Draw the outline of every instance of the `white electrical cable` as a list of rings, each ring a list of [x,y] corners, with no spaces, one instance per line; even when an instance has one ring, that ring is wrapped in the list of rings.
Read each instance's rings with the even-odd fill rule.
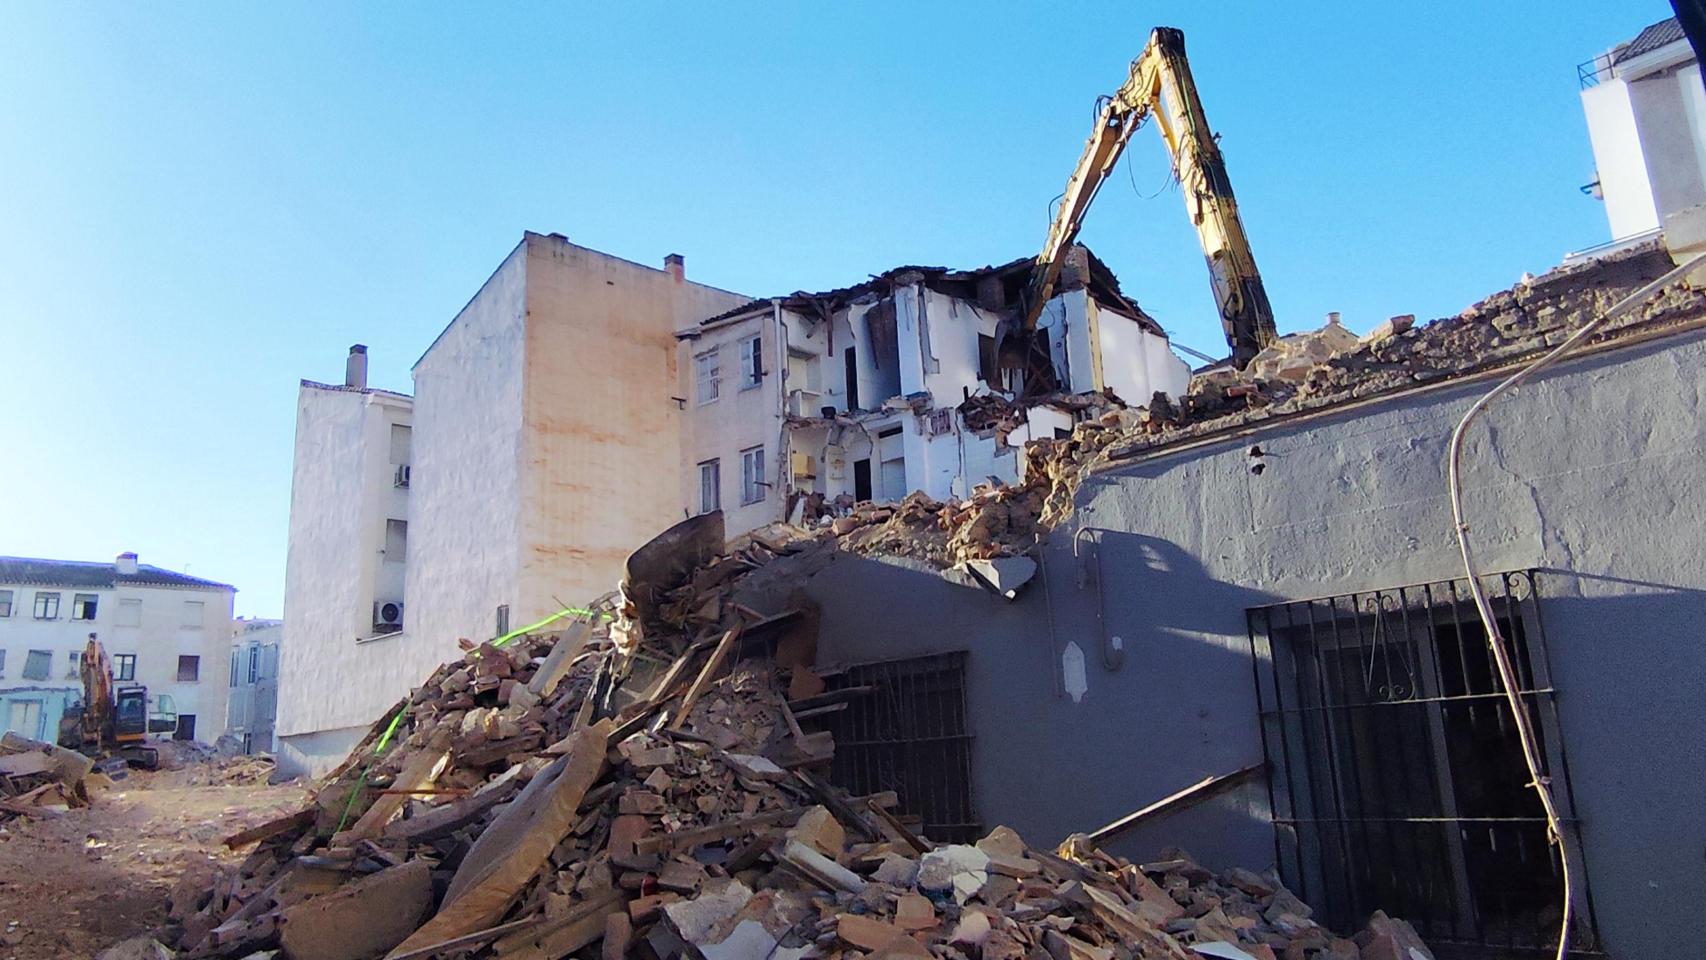
[[[1540,799],[1548,823],[1549,841],[1557,846],[1562,876],[1563,909],[1556,955],[1557,960],[1566,959],[1573,911],[1570,867],[1549,779],[1542,775],[1539,750],[1531,723],[1520,699],[1519,682],[1479,575],[1467,535],[1469,528],[1464,511],[1460,472],[1462,448],[1468,427],[1494,400],[1550,365],[1611,320],[1644,302],[1664,288],[1706,262],[1705,254],[1693,258],[1622,299],[1594,320],[1590,321],[1551,351],[1498,384],[1470,407],[1451,435],[1448,459],[1448,487],[1455,530],[1467,578],[1518,732],[1531,785]]]

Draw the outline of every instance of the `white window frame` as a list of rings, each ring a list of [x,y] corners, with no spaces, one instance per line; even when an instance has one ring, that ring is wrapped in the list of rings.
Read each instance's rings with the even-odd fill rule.
[[[696,405],[704,405],[714,402],[719,398],[720,388],[720,364],[718,348],[714,347],[708,350],[695,355],[694,360],[695,367]]]
[[[52,650],[30,649],[27,654],[22,676],[25,679],[46,681],[52,676]],[[31,674],[32,661],[43,665],[44,669],[36,676]]]
[[[121,681],[130,682],[135,680],[137,656],[136,654],[125,654],[121,653],[113,656],[114,681]]]
[[[65,677],[67,680],[80,678],[81,651],[68,651],[68,671]]]
[[[59,616],[62,597],[58,591],[36,591],[33,598],[33,619],[42,620],[58,620]]]
[[[9,618],[12,616],[14,604],[14,591],[10,589],[4,589],[0,591],[0,618]]]
[[[720,509],[720,459],[715,458],[698,463],[700,487],[700,514],[707,514]]]
[[[742,467],[742,490],[741,501],[743,505],[748,505],[763,502],[766,492],[765,485],[766,471],[764,465],[764,447],[761,445],[741,451]]]
[[[750,390],[761,386],[764,377],[762,342],[762,335],[756,333],[740,340],[740,390]]]

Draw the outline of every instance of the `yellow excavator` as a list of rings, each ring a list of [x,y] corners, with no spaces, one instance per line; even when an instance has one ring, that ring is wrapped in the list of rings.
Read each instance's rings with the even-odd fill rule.
[[[115,758],[146,769],[155,769],[158,764],[158,750],[145,744],[150,729],[146,687],[137,685],[115,690],[111,661],[95,634],[90,634],[79,662],[79,673],[83,690],[81,705],[66,711],[61,721],[58,740],[60,746],[80,751],[99,760]]]
[[[1213,290],[1234,365],[1240,369],[1277,337],[1272,311],[1242,224],[1218,144],[1207,122],[1186,56],[1182,31],[1164,27],[1155,29],[1142,53],[1131,64],[1128,80],[1102,104],[1096,126],[1070,178],[1044,248],[1035,261],[1024,305],[1023,331],[1033,333],[1045,304],[1054,294],[1064,258],[1079,233],[1084,215],[1136,129],[1153,117],[1171,156],[1176,176],[1207,260]]]

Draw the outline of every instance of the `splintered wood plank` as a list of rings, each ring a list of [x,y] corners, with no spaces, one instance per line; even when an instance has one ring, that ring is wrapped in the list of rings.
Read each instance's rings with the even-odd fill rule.
[[[456,938],[487,927],[500,920],[575,822],[579,805],[604,769],[612,721],[604,720],[578,730],[572,737],[569,753],[537,774],[510,805],[480,834],[452,878],[438,913],[387,956],[392,960],[428,945]]]
[[[710,657],[685,695],[681,707],[669,725],[669,730],[679,730],[686,722],[693,706],[720,669],[724,661],[735,646],[742,629],[737,626],[725,633]]]
[[[444,769],[450,757],[449,750],[423,749],[412,757],[397,776],[391,787],[392,792],[381,795],[346,833],[342,839],[350,843],[362,839],[369,839],[380,835],[386,824],[398,814],[409,797],[409,792],[430,785]]]

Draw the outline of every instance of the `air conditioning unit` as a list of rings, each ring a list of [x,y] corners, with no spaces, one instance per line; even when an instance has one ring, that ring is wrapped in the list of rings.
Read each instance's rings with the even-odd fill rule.
[[[394,632],[402,629],[404,606],[401,601],[379,601],[374,604],[373,620],[375,629],[386,630]]]
[[[394,486],[398,488],[408,488],[410,485],[411,471],[411,466],[407,464],[401,464],[396,466],[394,478]]]

